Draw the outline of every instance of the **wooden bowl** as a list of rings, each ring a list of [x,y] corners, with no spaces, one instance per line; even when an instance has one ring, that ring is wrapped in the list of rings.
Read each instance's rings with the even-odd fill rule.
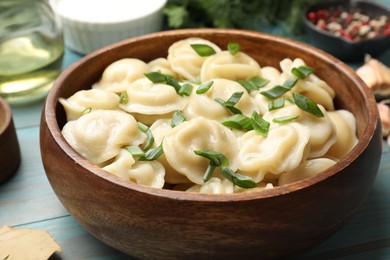
[[[345,10],[360,10],[364,13],[369,15],[372,17],[377,17],[382,15],[387,16],[390,20],[390,9],[374,1],[368,0],[356,0],[352,1],[338,0],[323,0],[308,6],[304,14],[303,20],[307,33],[315,45],[317,47],[344,61],[363,61],[366,54],[368,54],[374,57],[379,55],[389,49],[390,45],[390,35],[384,36],[353,42],[341,36],[336,36],[330,32],[317,28],[307,17],[308,13],[322,9],[328,10],[331,8],[336,8],[341,7]]]
[[[92,234],[105,243],[121,251],[139,258],[152,259],[178,258],[187,259],[198,258],[232,259],[285,257],[296,254],[321,242],[338,229],[359,207],[371,188],[378,169],[381,155],[381,132],[375,100],[367,86],[350,68],[339,60],[317,49],[292,40],[255,32],[220,29],[190,29],[162,32],[127,40],[99,50],[85,57],[65,71],[57,80],[47,98],[41,121],[40,143],[43,162],[47,176],[58,197],[71,214]],[[358,144],[347,156],[332,167],[314,177],[294,183],[253,193],[221,195],[197,194],[151,188],[123,181],[88,162],[74,151],[61,134],[61,129],[66,122],[64,110],[58,101],[59,97],[68,97],[82,89],[87,89],[100,78],[103,71],[110,63],[125,57],[133,57],[148,61],[158,57],[166,57],[168,46],[181,39],[194,36],[208,39],[225,48],[228,42],[239,42],[242,51],[252,56],[263,66],[269,65],[277,66],[282,58],[302,58],[308,65],[316,68],[317,75],[327,81],[337,92],[336,107],[351,110],[357,119]]]
[[[0,96],[0,183],[2,183],[9,179],[16,171],[20,163],[20,150],[15,128],[14,126],[11,109],[7,102],[2,98]]]

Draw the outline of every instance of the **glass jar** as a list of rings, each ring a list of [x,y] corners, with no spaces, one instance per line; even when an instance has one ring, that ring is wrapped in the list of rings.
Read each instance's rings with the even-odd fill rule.
[[[43,98],[50,89],[54,81],[61,71],[64,48],[62,29],[58,20],[50,6],[46,0],[0,0],[0,95],[6,99],[9,103],[24,103]]]

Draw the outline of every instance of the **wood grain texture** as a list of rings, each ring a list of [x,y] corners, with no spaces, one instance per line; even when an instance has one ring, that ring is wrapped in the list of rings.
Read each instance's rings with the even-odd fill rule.
[[[369,91],[349,67],[330,56],[313,48],[294,41],[252,32],[208,29],[167,32],[129,40],[94,53],[76,63],[60,77],[47,99],[41,123],[40,142],[44,167],[51,185],[61,201],[72,215],[92,234],[109,245],[134,256],[151,259],[174,258],[206,258],[269,257],[290,256],[318,244],[334,232],[357,211],[372,186],[379,164],[382,142],[375,102]],[[100,76],[105,67],[114,61],[124,57],[140,58],[146,61],[166,55],[168,46],[178,40],[193,36],[202,37],[213,41],[223,48],[231,41],[240,43],[242,50],[259,61],[262,66],[268,65],[277,66],[280,60],[287,57],[292,58],[301,57],[307,64],[316,68],[318,75],[332,85],[338,95],[336,102],[339,108],[345,108],[353,112],[357,118],[359,143],[347,157],[336,165],[313,178],[296,183],[254,193],[218,196],[159,190],[121,181],[81,158],[65,141],[59,130],[65,123],[64,111],[57,101],[58,97],[68,97],[78,90],[89,88]]]

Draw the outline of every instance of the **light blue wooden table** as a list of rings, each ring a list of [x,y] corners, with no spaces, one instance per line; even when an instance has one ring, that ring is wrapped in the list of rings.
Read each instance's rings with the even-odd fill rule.
[[[32,228],[47,230],[57,241],[64,251],[55,255],[53,259],[129,259],[129,257],[107,246],[99,241],[82,228],[76,221],[65,209],[55,195],[47,179],[42,165],[39,146],[39,125],[43,101],[28,105],[12,107],[13,115],[21,150],[22,162],[16,174],[5,184],[0,185],[0,226],[7,225],[15,227]],[[309,258],[314,259],[390,259],[390,148],[384,143],[381,163],[377,178],[371,192],[357,213],[338,231],[326,241],[303,254],[299,259]],[[66,49],[63,67],[64,69],[82,57]],[[390,65],[390,50],[378,58],[389,67]],[[354,68],[360,64],[349,64]]]

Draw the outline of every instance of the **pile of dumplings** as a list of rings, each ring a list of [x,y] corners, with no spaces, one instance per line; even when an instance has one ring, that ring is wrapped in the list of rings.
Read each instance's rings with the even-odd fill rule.
[[[282,96],[288,100],[296,93],[302,94],[316,103],[324,116],[317,117],[301,109],[292,102],[285,102],[284,106],[270,111],[269,104],[272,100],[260,93],[282,84],[293,76],[292,69],[307,65],[301,58],[280,60],[280,68],[268,66],[261,67],[258,61],[241,51],[234,54],[205,39],[197,38],[187,38],[174,43],[169,48],[167,57],[161,57],[147,63],[139,59],[125,58],[114,62],[105,69],[100,79],[87,90],[81,90],[70,97],[58,99],[65,109],[67,121],[62,130],[62,134],[70,145],[85,159],[124,180],[152,187],[203,193],[220,194],[250,192],[295,182],[313,176],[330,167],[350,152],[357,142],[355,117],[348,111],[335,109],[333,101],[335,93],[331,87],[313,73],[303,79],[299,79],[293,88]],[[220,123],[233,115],[231,111],[216,101],[216,97],[226,101],[236,92],[244,92],[235,106],[248,118],[255,112],[269,123],[268,135],[264,136],[253,130],[240,130],[226,126]],[[236,185],[217,170],[210,179],[204,182],[204,174],[211,161],[194,153],[195,150],[210,150],[224,155],[228,160],[230,169],[256,183],[255,188],[243,188]],[[148,127],[154,139],[153,148],[162,147],[163,154],[153,161],[140,160],[125,148],[131,146],[137,146],[144,150],[147,134],[139,128],[139,121]],[[165,83],[154,83],[145,75],[151,72],[159,72],[176,80],[180,85],[189,84],[194,87],[188,95],[179,95],[173,86]],[[250,92],[238,82],[258,77],[269,81],[264,87]],[[215,53],[208,56],[201,56],[192,48],[193,44],[208,45]],[[177,110],[186,118],[179,124],[172,127],[172,117]],[[211,80],[213,85],[204,93],[197,93],[198,86]],[[291,117],[295,119],[285,122],[274,122],[274,118]],[[125,93],[125,103],[121,99]]]

